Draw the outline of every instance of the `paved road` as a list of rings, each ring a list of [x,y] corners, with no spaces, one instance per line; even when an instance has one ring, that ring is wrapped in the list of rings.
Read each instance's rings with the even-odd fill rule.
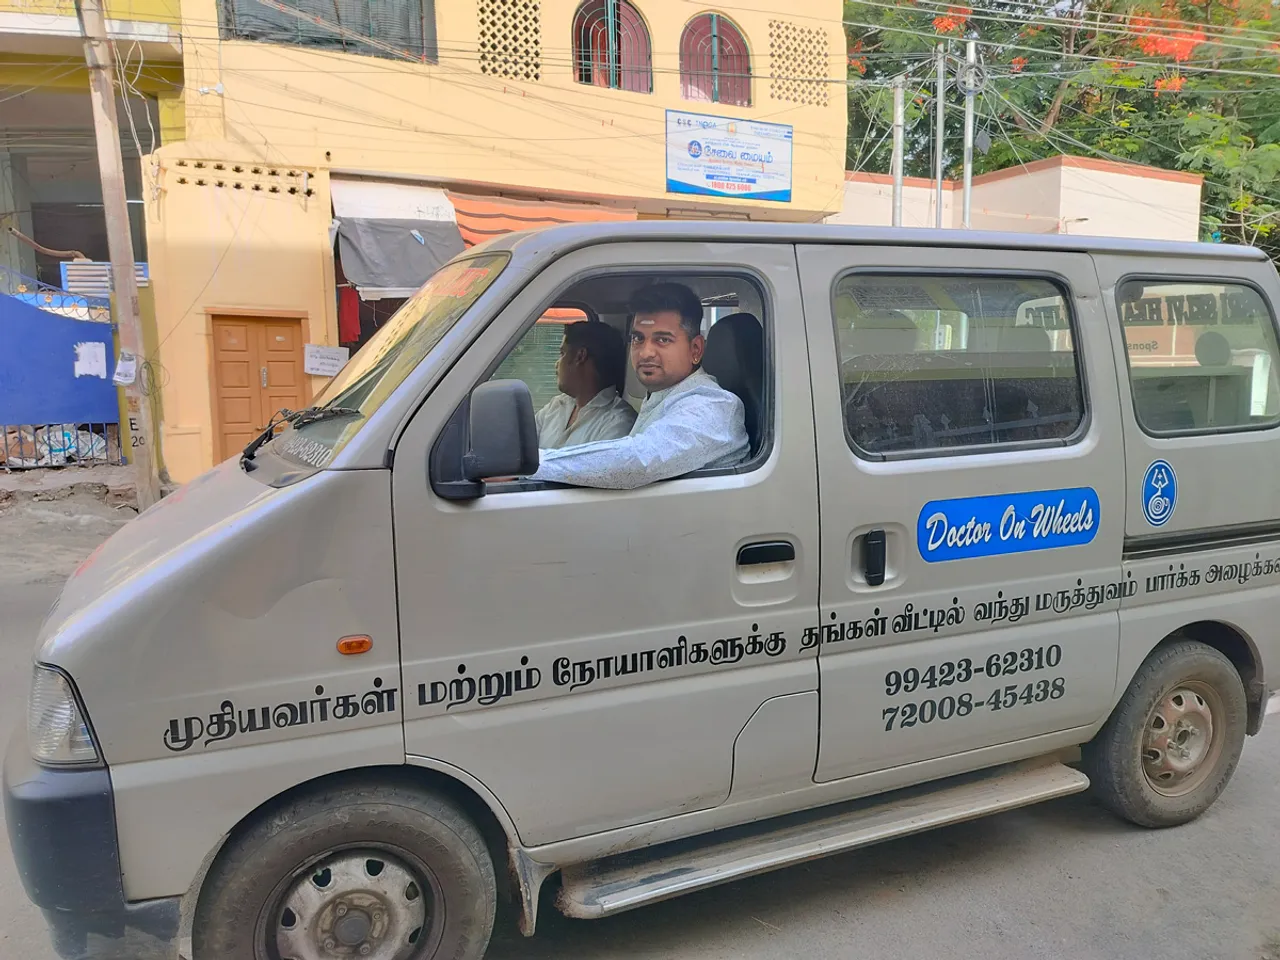
[[[489,960],[887,960],[964,956],[993,960],[1280,960],[1265,945],[1280,939],[1280,715],[1265,734],[1249,741],[1240,769],[1225,795],[1206,817],[1181,829],[1153,832],[1122,825],[1080,796],[768,875],[600,922],[569,921],[544,902],[540,935],[529,942],[510,932],[497,935]],[[31,639],[57,588],[0,583],[0,726],[9,731],[23,711]],[[27,902],[13,873],[6,840],[0,838],[0,960],[53,960],[39,915]]]

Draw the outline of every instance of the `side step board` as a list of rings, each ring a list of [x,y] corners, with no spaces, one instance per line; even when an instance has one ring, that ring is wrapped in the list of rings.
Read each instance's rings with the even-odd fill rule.
[[[595,863],[564,868],[558,906],[569,917],[595,918],[614,914],[690,892],[822,857],[1083,791],[1090,785],[1085,774],[1059,763],[1043,761],[1001,767],[947,786],[947,782],[865,800],[819,810],[625,854]]]

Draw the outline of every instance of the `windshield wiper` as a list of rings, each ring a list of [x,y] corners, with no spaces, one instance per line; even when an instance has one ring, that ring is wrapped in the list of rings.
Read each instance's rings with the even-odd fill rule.
[[[356,408],[342,407],[325,407],[313,406],[297,411],[283,409],[274,415],[262,432],[242,450],[241,464],[247,471],[253,468],[252,462],[258,450],[275,435],[275,429],[285,424],[290,424],[296,429],[304,425],[338,417],[363,416],[362,412]]]

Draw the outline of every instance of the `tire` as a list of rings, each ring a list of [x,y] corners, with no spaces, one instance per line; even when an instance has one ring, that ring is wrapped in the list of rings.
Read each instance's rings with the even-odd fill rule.
[[[1242,682],[1234,665],[1217,650],[1195,641],[1179,640],[1156,649],[1140,667],[1115,710],[1095,738],[1082,749],[1083,767],[1100,802],[1118,816],[1144,827],[1167,827],[1186,823],[1201,815],[1213,804],[1231,778],[1240,757],[1247,726],[1247,702]]]
[[[370,960],[481,960],[493,929],[497,895],[494,868],[482,834],[461,810],[448,801],[403,786],[345,781],[272,811],[231,841],[210,870],[198,899],[192,930],[194,960],[301,960],[348,956]]]

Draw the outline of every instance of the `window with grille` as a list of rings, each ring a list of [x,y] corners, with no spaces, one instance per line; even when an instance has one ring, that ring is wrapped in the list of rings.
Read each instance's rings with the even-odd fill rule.
[[[822,27],[805,27],[783,20],[771,20],[769,24],[770,57],[772,61],[770,93],[772,99],[806,105],[825,106],[829,103],[828,62],[828,34]]]
[[[573,25],[573,46],[575,75],[578,82],[592,85],[643,93],[652,93],[652,64],[649,32],[637,9],[625,0],[587,0],[578,9]]]
[[[540,0],[480,0],[478,10],[480,68],[485,74],[518,80],[540,80],[541,59],[540,40]]]
[[[219,18],[223,39],[243,39],[320,48],[394,59],[415,59],[434,62],[438,59],[434,0],[281,0],[287,11],[253,0],[219,0]]]
[[[750,106],[751,99],[750,53],[741,31],[728,19],[716,13],[698,15],[686,25],[681,38],[680,67],[683,98],[689,100]]]

